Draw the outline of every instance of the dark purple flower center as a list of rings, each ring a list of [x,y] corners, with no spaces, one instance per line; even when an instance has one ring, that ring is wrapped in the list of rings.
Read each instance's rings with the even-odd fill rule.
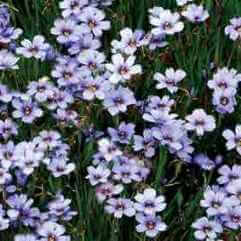
[[[52,141],[52,137],[50,136],[48,136],[42,139],[44,140],[42,141],[47,142],[51,142]]]
[[[131,47],[136,47],[137,43],[136,40],[133,39],[129,41],[128,45]]]
[[[151,41],[151,43],[155,44],[159,44],[160,43],[162,39],[158,38],[153,38]]]
[[[116,147],[115,146],[111,146],[108,148],[108,152],[111,153],[115,151],[116,149]]]
[[[126,139],[127,137],[127,132],[123,131],[119,131],[118,136],[119,134],[120,139]]]
[[[79,7],[79,5],[77,1],[73,1],[75,2],[71,2],[70,8],[73,10],[78,7]]]
[[[30,115],[32,112],[32,108],[28,106],[27,105],[24,109],[24,113],[27,115]]]
[[[7,133],[10,132],[11,129],[8,127],[4,127],[3,129],[3,133]]]
[[[26,166],[31,166],[35,163],[31,160],[27,161],[26,164],[25,162]]]
[[[13,155],[13,153],[8,151],[4,153],[5,160],[6,158],[8,160],[9,158],[10,160]]]
[[[95,177],[93,178],[97,180],[101,179],[101,176],[97,174],[92,177]]]
[[[36,46],[35,46],[31,48],[29,48],[29,52],[34,53],[32,54],[36,54],[39,50],[40,49]]]
[[[70,29],[65,28],[61,30],[63,31],[62,32],[64,36],[68,36],[72,34],[72,30]]]
[[[89,20],[88,23],[89,28],[93,29],[94,28],[97,26],[97,22],[94,20]]]
[[[236,145],[241,146],[241,138],[237,137],[235,137],[235,141]],[[237,176],[235,176],[232,174],[229,175],[235,178],[237,178]]]
[[[144,203],[144,207],[147,208],[154,208],[155,205],[154,204],[152,201],[147,201]]]
[[[58,166],[56,169],[57,172],[63,172],[65,169],[62,167]]]
[[[115,208],[118,210],[124,209],[124,207],[123,203],[119,202],[116,206]]]
[[[57,241],[57,237],[55,235],[51,234],[48,236],[48,241]]]
[[[228,98],[223,96],[224,97],[221,97],[220,101],[222,105],[226,106],[229,102],[229,99]]]
[[[216,201],[214,201],[213,203],[212,201],[212,206],[215,208],[219,208],[221,205],[221,203]]]
[[[236,176],[232,173],[228,175],[228,177],[230,180],[234,180],[239,178],[240,177]],[[239,138],[234,141],[238,144],[241,143],[241,140]]]
[[[121,66],[119,70],[119,73],[122,75],[124,75],[128,73],[129,71],[129,69],[125,66]]]
[[[150,230],[151,230],[155,229],[156,223],[153,221],[147,221],[146,223],[146,227]]]
[[[88,67],[93,70],[96,69],[97,66],[96,63],[95,63],[91,61],[88,63]]]
[[[241,221],[241,217],[236,215],[232,215],[234,216],[231,216],[231,218],[234,223],[240,223]]]
[[[226,89],[227,87],[227,83],[225,81],[221,81],[218,83],[218,87]]]
[[[120,105],[124,103],[123,99],[120,97],[118,97],[114,99],[114,101],[116,104],[120,104]]]
[[[163,25],[163,29],[166,30],[167,30],[171,28],[172,28],[172,24],[169,22],[165,22]]]
[[[195,122],[196,127],[197,126],[203,126],[205,123],[205,121],[201,119],[197,120]]]
[[[165,81],[168,85],[175,86],[175,81],[172,79],[166,79],[166,81]]]
[[[129,178],[130,174],[130,172],[126,171],[124,172],[122,172],[122,177],[125,178]]]
[[[165,108],[167,106],[165,104],[159,103],[157,105],[158,108]]]
[[[199,21],[200,19],[200,17],[199,16],[195,16],[194,19],[195,21]]]
[[[54,209],[56,210],[56,212],[60,213],[64,212],[65,208],[64,210],[64,207],[62,207]]]
[[[60,102],[64,101],[64,96],[59,96],[57,100]]]
[[[207,233],[211,231],[213,229],[209,226],[204,226],[203,229],[204,232]]]
[[[170,136],[166,135],[167,136],[163,136],[163,139],[169,142],[172,142],[173,140],[174,139]]]
[[[100,190],[100,194],[101,193],[106,196],[110,196],[112,192],[110,188],[104,188]]]
[[[241,26],[236,26],[235,29],[237,32],[241,33]]]
[[[142,178],[142,174],[140,170],[139,170],[136,172],[135,173],[138,177]]]
[[[37,86],[37,91],[40,92],[44,92],[46,89],[46,87],[44,86],[39,86],[38,88]]]
[[[99,89],[99,88],[100,87],[95,84],[94,84],[90,86],[89,85],[88,89],[93,92],[97,92],[95,91]]]
[[[73,73],[69,72],[64,72],[63,75],[64,79],[70,79],[73,75]]]

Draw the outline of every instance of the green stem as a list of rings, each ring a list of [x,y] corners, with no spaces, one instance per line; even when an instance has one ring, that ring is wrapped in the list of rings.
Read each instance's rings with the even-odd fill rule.
[[[156,168],[157,172],[155,173],[157,173],[155,179],[155,188],[157,189],[161,187],[161,179],[164,175],[165,171],[165,168],[164,168],[166,164],[167,158],[167,150],[163,147],[161,147],[160,150],[159,160],[158,160]]]

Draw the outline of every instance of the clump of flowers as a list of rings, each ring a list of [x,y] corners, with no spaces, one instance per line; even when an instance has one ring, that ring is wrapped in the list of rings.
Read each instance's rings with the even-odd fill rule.
[[[19,47],[16,49],[16,53],[22,55],[27,58],[29,58],[34,57],[34,58],[43,60],[46,58],[47,52],[47,51],[50,47],[51,46],[47,43],[45,43],[45,40],[43,36],[39,35],[35,36],[32,42],[27,39],[23,40],[21,43],[23,47]]]
[[[160,73],[155,73],[154,78],[158,83],[156,86],[157,89],[161,89],[166,88],[172,93],[173,93],[177,92],[178,88],[177,86],[178,82],[182,81],[186,76],[186,73],[182,70],[176,70],[176,71],[172,68],[170,68],[165,71],[165,75],[164,75]]]
[[[186,125],[186,129],[195,131],[198,136],[203,136],[205,131],[210,132],[214,130],[216,126],[214,117],[210,115],[207,115],[203,109],[195,109],[191,115],[186,116],[186,120],[189,122]]]
[[[23,32],[22,29],[16,28],[15,28],[11,25],[11,21],[10,14],[8,7],[6,4],[1,4],[0,7],[0,43],[1,47],[0,54],[0,70],[11,70],[18,69],[18,67],[17,63],[19,59],[15,54],[15,42],[20,36]]]
[[[11,70],[19,70],[18,61],[24,58],[34,61],[48,62],[51,71],[44,77],[29,82],[19,90],[15,90],[4,84],[0,83],[0,187],[3,194],[0,206],[0,230],[27,230],[29,232],[15,235],[14,241],[71,241],[69,230],[70,222],[79,213],[70,206],[77,205],[66,195],[70,192],[80,195],[72,187],[72,183],[79,178],[79,157],[75,157],[76,146],[81,149],[82,144],[91,150],[85,158],[91,161],[86,168],[86,178],[95,191],[98,202],[103,204],[105,212],[118,219],[129,217],[135,219],[137,232],[152,239],[168,229],[168,208],[166,190],[170,186],[180,185],[178,178],[179,171],[187,167],[190,176],[199,167],[204,171],[209,171],[209,177],[202,173],[206,184],[217,166],[219,175],[216,186],[207,186],[200,204],[207,214],[192,223],[196,240],[215,241],[226,231],[240,230],[241,224],[241,166],[237,165],[230,167],[224,164],[220,166],[226,159],[216,149],[211,153],[203,147],[202,139],[212,139],[219,132],[221,119],[226,114],[234,112],[238,102],[237,94],[241,76],[236,69],[225,67],[218,67],[212,78],[205,83],[213,91],[212,104],[218,114],[196,103],[194,109],[190,104],[195,98],[194,87],[187,84],[191,74],[188,68],[177,63],[170,66],[172,61],[166,63],[163,59],[173,57],[173,40],[181,44],[184,31],[184,19],[188,20],[186,28],[196,24],[194,31],[211,16],[203,4],[197,5],[191,0],[176,0],[178,7],[175,12],[156,6],[148,10],[150,30],[134,29],[122,27],[117,38],[111,41],[109,51],[105,51],[102,44],[102,39],[111,26],[105,7],[112,5],[112,0],[63,0],[58,3],[62,14],[53,22],[50,33],[57,43],[56,50],[48,39],[40,33],[30,38],[26,36],[18,43],[22,30],[11,26],[10,12],[6,4],[0,5],[0,69],[4,74]],[[227,151],[235,149],[241,155],[241,126],[237,124],[234,131],[227,127],[222,131]],[[232,18],[224,33],[234,40],[240,40],[240,18]],[[166,179],[154,165],[161,168],[169,158],[178,165],[174,167],[175,177]],[[151,61],[155,59],[159,60],[153,62],[154,71],[150,71],[148,81],[144,82],[142,76],[149,71],[143,59]],[[106,125],[98,127],[90,122],[93,111],[97,120],[103,118]],[[177,195],[175,199],[180,207],[184,198]],[[159,172],[155,182],[148,183],[155,172]],[[180,105],[182,97],[189,99],[186,106]],[[145,88],[145,94],[141,98],[138,92]],[[205,33],[209,33],[208,26],[204,25]],[[47,182],[51,190],[44,189]],[[209,108],[210,102],[204,101]],[[155,163],[157,158],[161,163]]]
[[[113,128],[108,128],[109,137],[100,139],[98,143],[99,151],[93,157],[92,166],[87,167],[88,174],[86,177],[92,186],[95,186],[97,199],[101,202],[104,202],[106,212],[113,215],[116,218],[122,218],[123,215],[130,217],[135,216],[138,223],[136,227],[137,232],[144,232],[149,237],[155,237],[159,232],[167,230],[167,226],[156,213],[163,211],[166,207],[165,199],[162,195],[158,196],[155,190],[151,188],[145,189],[143,194],[137,193],[133,200],[130,198],[120,196],[124,189],[124,186],[144,181],[149,175],[150,171],[145,161],[140,159],[132,153],[124,153],[124,147],[130,144],[135,135],[135,126],[131,123],[126,124],[123,121],[119,126],[117,130]]]
[[[236,125],[235,130],[235,132],[229,129],[224,130],[223,132],[223,136],[226,140],[226,146],[227,150],[237,149],[236,150],[241,156],[241,125]]]
[[[202,5],[199,6],[195,4],[191,4],[187,6],[187,9],[182,12],[182,16],[183,16],[188,20],[194,23],[198,23],[206,21],[209,17],[208,11],[204,9]]]
[[[30,241],[45,240],[71,240],[70,235],[66,234],[64,224],[78,214],[70,207],[72,200],[67,198],[59,189],[56,193],[47,192],[52,196],[38,208],[36,200],[26,193],[24,188],[33,177],[37,177],[44,167],[49,174],[48,180],[53,183],[55,179],[70,175],[77,167],[70,158],[71,147],[65,141],[65,137],[57,129],[41,128],[32,137],[25,140],[23,134],[19,135],[19,129],[22,130],[22,124],[30,126],[36,122],[41,123],[41,119],[49,114],[53,121],[62,125],[79,125],[78,113],[68,108],[75,102],[75,91],[81,91],[81,98],[88,100],[96,98],[103,99],[111,85],[106,82],[104,67],[105,56],[96,50],[101,47],[99,38],[105,30],[110,29],[110,22],[104,20],[105,16],[104,11],[98,8],[99,2],[94,0],[91,4],[87,1],[75,6],[73,12],[71,1],[62,1],[59,6],[63,11],[63,19],[56,20],[50,32],[57,37],[57,41],[71,54],[67,57],[56,51],[45,39],[43,35],[35,35],[31,41],[27,39],[22,40],[20,46],[15,42],[24,31],[12,27],[10,21],[10,15],[7,5],[0,5],[0,41],[1,47],[0,70],[19,69],[17,63],[19,59],[16,55],[20,55],[24,58],[33,58],[43,61],[51,61],[55,65],[52,71],[52,76],[57,79],[55,83],[45,76],[37,81],[33,81],[28,84],[25,92],[14,91],[3,84],[0,85],[0,100],[1,114],[6,113],[6,117],[1,115],[0,126],[0,136],[1,140],[0,151],[0,184],[5,198],[0,207],[0,230],[27,228],[30,233],[24,234],[17,234],[13,240],[17,241],[26,240]],[[112,1],[105,1],[104,5],[110,5]],[[95,75],[96,71],[101,71],[100,76]],[[101,86],[105,83],[106,89]],[[73,18],[74,13],[78,19]],[[90,52],[82,53],[82,50]]]
[[[237,104],[236,98],[235,97],[240,79],[240,74],[234,69],[229,69],[225,67],[221,69],[218,69],[216,73],[213,75],[213,79],[208,81],[208,87],[213,90],[213,97],[212,102],[216,109],[216,111],[222,114],[225,114],[234,112],[234,109]]]
[[[106,69],[113,73],[112,74],[110,77],[110,82],[113,82],[111,83],[116,84],[120,82],[124,82],[132,77],[132,75],[141,74],[141,66],[139,65],[134,65],[135,59],[135,57],[134,56],[130,56],[125,60],[123,56],[121,54],[117,54],[112,56],[112,64],[106,64]]]
[[[204,196],[200,203],[201,207],[205,208],[206,216],[199,219],[193,223],[192,227],[196,230],[194,234],[197,240],[217,240],[221,233],[227,230],[236,230],[240,228],[241,213],[240,192],[241,191],[240,187],[241,181],[240,176],[240,172],[241,166],[237,165],[233,165],[231,168],[227,165],[223,165],[223,166],[219,168],[218,172],[220,176],[217,179],[217,185],[213,186],[208,186],[204,192]]]
[[[230,25],[226,26],[225,29],[225,34],[229,36],[230,39],[234,41],[239,40],[241,36],[241,17],[237,17],[230,19]]]
[[[155,35],[165,34],[168,35],[173,35],[176,33],[180,32],[184,29],[184,25],[183,22],[179,21],[180,20],[180,16],[178,12],[173,13],[168,9],[160,9],[162,8],[156,9],[154,8],[152,12],[151,10],[150,20],[150,24],[154,26],[154,27],[151,32]]]

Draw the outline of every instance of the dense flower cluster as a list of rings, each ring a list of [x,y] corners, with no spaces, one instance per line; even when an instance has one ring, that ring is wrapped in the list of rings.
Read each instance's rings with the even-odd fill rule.
[[[238,85],[241,79],[241,75],[234,69],[229,69],[225,67],[221,69],[216,70],[218,71],[213,75],[213,79],[208,81],[208,87],[214,91],[213,94],[213,98],[212,102],[218,112],[223,114],[230,113],[234,112],[234,109],[237,104],[235,97],[237,91]]]
[[[11,26],[10,15],[7,5],[0,5],[0,71],[17,70],[19,58],[32,58],[36,61],[51,63],[51,77],[44,77],[28,83],[24,92],[11,90],[7,85],[0,84],[0,108],[1,112],[0,127],[0,185],[4,195],[4,200],[0,207],[0,230],[27,228],[31,234],[17,234],[14,241],[70,241],[71,237],[66,231],[64,224],[78,214],[71,207],[72,200],[65,197],[62,190],[49,194],[51,198],[38,207],[35,200],[23,190],[36,173],[41,174],[43,169],[49,176],[49,181],[68,176],[76,170],[76,164],[71,158],[71,145],[67,142],[63,133],[53,127],[49,128],[41,125],[45,118],[50,118],[51,122],[67,128],[81,126],[81,115],[79,109],[75,107],[80,101],[84,105],[97,102],[116,123],[115,127],[107,126],[103,132],[96,130],[92,123],[82,130],[86,143],[97,139],[98,149],[92,156],[92,163],[87,168],[86,178],[95,189],[97,200],[104,205],[105,212],[119,219],[125,216],[136,218],[136,231],[151,238],[168,229],[164,216],[159,214],[167,208],[166,200],[161,190],[156,190],[145,182],[144,187],[137,185],[147,181],[153,171],[152,159],[160,152],[165,151],[175,158],[188,165],[196,165],[207,171],[213,170],[223,162],[223,156],[219,154],[215,156],[199,151],[198,142],[219,128],[216,115],[232,113],[237,105],[236,95],[241,77],[237,70],[226,67],[218,68],[206,85],[213,91],[212,102],[218,114],[197,106],[184,117],[174,112],[176,101],[175,95],[182,91],[182,84],[189,77],[183,66],[168,67],[162,73],[155,71],[153,77],[156,95],[151,94],[140,100],[131,85],[132,80],[141,76],[145,71],[138,56],[143,49],[152,52],[158,48],[163,48],[169,45],[169,39],[174,38],[185,29],[185,21],[199,25],[210,17],[204,6],[195,4],[190,0],[177,0],[178,7],[176,12],[156,6],[148,10],[151,29],[147,31],[126,27],[120,30],[119,38],[111,41],[110,57],[102,49],[102,38],[106,31],[112,29],[103,7],[111,6],[113,0],[63,0],[58,4],[62,15],[55,20],[50,32],[61,48],[56,49],[40,34],[28,39],[17,42],[23,31]],[[236,230],[241,227],[241,166],[235,165],[231,168],[224,164],[218,171],[221,176],[217,180],[219,185],[208,187],[204,192],[204,198],[201,202],[201,206],[206,209],[206,215],[193,223],[192,227],[196,230],[194,234],[197,240],[215,241],[225,229]],[[226,150],[235,149],[241,156],[241,125],[236,125],[234,133],[230,128],[221,133],[226,140]],[[225,33],[233,40],[240,39],[240,18],[230,19],[231,24],[225,28]],[[139,126],[133,121],[120,121],[119,117],[131,110],[136,111],[143,123]],[[31,132],[31,137],[24,139],[22,132],[23,126],[30,129],[32,123],[41,124],[37,132]],[[131,185],[132,193],[125,192]]]
[[[225,230],[235,230],[240,229],[241,225],[241,201],[240,197],[241,189],[241,166],[236,164],[231,167],[224,165],[217,171],[220,175],[217,179],[217,185],[212,186],[208,186],[204,193],[204,197],[200,203],[201,207],[205,208],[207,216],[201,218],[194,222],[192,226],[196,229],[195,236],[197,240],[214,240]]]
[[[56,21],[50,33],[57,36],[57,40],[69,52],[69,56],[61,55],[48,43],[42,35],[35,35],[32,40],[24,39],[19,47],[15,41],[22,34],[22,30],[13,28],[10,23],[10,15],[7,5],[0,5],[0,43],[3,48],[0,52],[1,70],[18,69],[17,61],[20,59],[15,55],[20,55],[26,58],[33,58],[43,61],[52,61],[56,63],[51,75],[58,80],[56,85],[46,77],[30,82],[25,93],[18,92],[10,90],[6,85],[0,84],[0,110],[7,114],[0,121],[0,136],[2,143],[0,147],[0,184],[5,194],[5,201],[0,208],[0,229],[26,227],[34,233],[15,235],[15,241],[28,240],[46,240],[71,240],[70,236],[66,234],[63,223],[71,220],[78,213],[70,208],[71,200],[64,197],[61,192],[51,194],[52,198],[46,201],[41,209],[34,205],[34,200],[22,191],[24,187],[33,174],[39,171],[45,166],[53,178],[58,178],[69,174],[74,171],[75,165],[69,158],[70,146],[64,142],[63,136],[56,130],[43,129],[30,140],[25,140],[19,136],[19,128],[23,123],[28,124],[36,122],[48,113],[58,122],[62,125],[79,125],[78,113],[67,108],[75,101],[75,92],[81,93],[81,98],[88,100],[96,98],[103,99],[109,85],[103,88],[108,77],[105,73],[103,63],[105,56],[96,50],[100,47],[99,37],[102,35],[102,31],[110,28],[110,21],[102,21],[105,17],[104,12],[97,8],[100,4],[97,0],[89,2],[66,0],[60,3],[60,7],[63,11],[63,18]],[[102,1],[101,6],[110,5],[111,1]]]
[[[241,35],[241,31],[240,33],[241,27],[241,17],[235,17],[230,20],[230,25],[226,26],[225,30],[225,34],[228,35],[231,40],[235,41],[239,39],[240,39]]]
[[[105,212],[112,214],[117,218],[120,218],[124,215],[130,217],[136,215],[136,221],[139,223],[136,227],[137,232],[145,232],[147,236],[152,237],[156,236],[161,231],[167,230],[166,224],[162,222],[160,216],[156,215],[156,213],[164,210],[166,206],[164,196],[155,196],[157,195],[155,190],[151,188],[145,189],[143,194],[139,193],[135,195],[135,201],[128,198],[118,197],[124,190],[125,185],[142,182],[147,178],[150,172],[144,159],[140,160],[138,156],[125,151],[126,147],[130,144],[133,138],[137,139],[137,142],[139,142],[138,138],[135,134],[135,125],[131,123],[126,123],[122,122],[117,129],[112,128],[108,128],[109,137],[101,138],[98,143],[99,151],[94,155],[92,163],[93,165],[88,167],[88,173],[87,178],[92,186],[95,186],[97,199],[101,202],[105,202]],[[136,142],[133,148],[135,151],[135,146],[139,146]]]
[[[20,28],[15,29],[15,28],[11,26],[10,16],[7,5],[1,5],[0,12],[0,45],[4,47],[0,49],[0,70],[3,70],[18,69],[17,61],[20,59],[15,56],[15,50],[16,46],[15,42],[23,32]]]

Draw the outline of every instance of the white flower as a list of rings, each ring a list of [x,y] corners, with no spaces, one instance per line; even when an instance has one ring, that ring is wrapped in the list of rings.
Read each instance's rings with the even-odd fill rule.
[[[194,23],[204,22],[208,17],[209,19],[209,14],[207,10],[204,9],[202,5],[200,5],[192,4],[188,6],[186,10],[182,12],[182,15],[190,21]]]
[[[112,60],[113,64],[107,64],[105,65],[107,70],[108,70],[113,73],[112,74],[110,78],[110,82],[116,84],[120,82],[125,82],[125,81],[130,79],[133,75],[140,74],[142,73],[142,69],[140,65],[134,65],[136,58],[135,56],[129,56],[125,61],[125,58],[120,54],[116,54],[112,56]]]
[[[154,77],[155,78],[153,79],[158,81],[158,83],[156,86],[157,89],[161,89],[166,88],[172,93],[178,92],[177,91],[178,89],[177,84],[186,77],[186,73],[182,70],[176,70],[176,72],[173,68],[169,68],[165,71],[165,75],[164,75],[160,73],[155,73]]]
[[[39,35],[38,35],[34,37],[32,43],[30,40],[26,39],[25,38],[22,42],[21,40],[21,45],[24,47],[20,47],[16,49],[17,54],[20,54],[27,58],[36,57],[34,58],[44,60],[46,56],[47,50],[50,46],[48,43],[45,43],[45,40],[43,36]]]
[[[180,32],[183,30],[184,26],[183,22],[179,21],[180,17],[181,16],[177,13],[173,13],[169,10],[162,10],[164,11],[160,11],[158,15],[155,13],[157,15],[151,15],[150,18],[150,22],[154,27],[151,31],[154,35],[158,35],[162,34],[173,35],[176,33]]]
[[[204,133],[205,131],[210,132],[214,130],[216,126],[214,117],[210,115],[207,115],[203,109],[195,109],[192,114],[187,116],[185,118],[188,122],[185,126],[187,130],[192,130],[196,131],[197,135],[200,136],[204,135]]]
[[[192,2],[192,0],[176,0],[178,6],[183,6],[189,2]]]
[[[106,160],[107,161],[111,161],[114,157],[122,155],[122,151],[119,150],[109,139],[105,138],[102,139],[98,142],[99,150],[102,154]]]

